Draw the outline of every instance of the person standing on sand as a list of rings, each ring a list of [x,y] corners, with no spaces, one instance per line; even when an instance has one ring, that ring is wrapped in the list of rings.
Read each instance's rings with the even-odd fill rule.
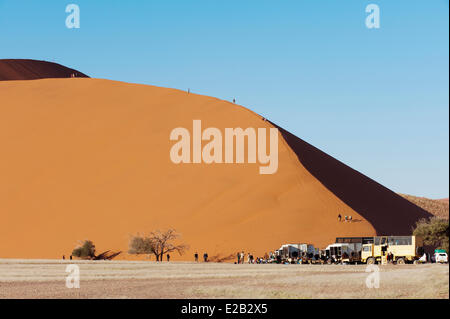
[[[71,254],[70,256],[70,260],[72,260],[73,256]]]
[[[203,256],[204,260],[204,262],[207,262],[208,260],[208,254],[205,252]]]
[[[234,97],[233,100],[234,105],[236,101]]]
[[[345,222],[349,221],[348,220],[348,216],[345,216]]]
[[[240,254],[240,261],[243,265],[244,262],[245,254],[243,250]]]
[[[237,256],[237,264],[240,264],[240,254],[238,251]]]
[[[342,217],[339,213],[338,217],[338,221],[341,222],[342,218]]]
[[[65,255],[64,256],[63,254],[62,259],[65,260]]]
[[[170,255],[168,254],[166,255],[167,259],[167,262],[171,261],[170,260]]]
[[[196,262],[198,262],[198,255],[197,251],[194,255],[195,261]]]
[[[349,222],[352,222],[352,216],[349,216]]]

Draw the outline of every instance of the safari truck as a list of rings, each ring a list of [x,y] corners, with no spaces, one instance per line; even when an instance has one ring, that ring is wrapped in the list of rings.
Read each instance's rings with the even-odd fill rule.
[[[362,248],[361,258],[361,262],[369,264],[380,263],[383,256],[387,256],[388,254],[392,254],[393,262],[400,264],[415,262],[420,259],[424,251],[423,246],[423,242],[419,237],[413,236],[375,236],[373,242],[373,243],[364,244]]]
[[[326,250],[327,260],[327,264],[337,263],[341,263],[345,264],[352,263],[359,263],[360,261],[361,247],[362,245],[358,243],[335,243],[327,246]]]
[[[364,244],[373,243],[373,237],[337,237],[335,243],[331,244],[325,249],[326,258],[328,264],[337,263],[354,263],[356,264],[361,262],[361,254],[362,248]]]
[[[276,251],[277,253],[281,258],[282,262],[289,260],[301,258],[303,257],[305,260],[310,258],[313,257],[315,250],[313,245],[309,244],[284,244]]]
[[[329,245],[325,248],[326,254],[327,263],[330,264],[336,263],[340,263],[342,262],[342,258],[346,256],[350,250],[349,244],[341,243],[334,243]]]

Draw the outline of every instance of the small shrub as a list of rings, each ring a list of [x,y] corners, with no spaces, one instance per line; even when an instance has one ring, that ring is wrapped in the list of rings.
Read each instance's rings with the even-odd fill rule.
[[[72,255],[79,258],[87,259],[91,259],[95,257],[95,246],[92,241],[88,240],[86,240],[79,245],[81,246],[79,246],[72,251]]]

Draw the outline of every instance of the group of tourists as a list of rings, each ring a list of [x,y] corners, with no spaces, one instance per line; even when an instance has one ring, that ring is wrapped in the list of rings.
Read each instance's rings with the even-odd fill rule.
[[[349,216],[345,215],[344,218],[344,222],[352,222],[352,216]],[[340,213],[338,216],[338,221],[340,222],[342,221],[342,217]]]
[[[265,253],[263,257],[257,257],[255,258],[252,253],[247,253],[247,255],[245,255],[244,251],[242,251],[237,253],[237,262],[234,263],[237,264],[242,264],[246,263],[251,264],[261,264],[274,262],[276,259],[275,254],[272,252],[268,253],[270,254]]]
[[[203,260],[204,262],[208,262],[208,257],[209,257],[207,253],[205,252],[203,255]],[[199,255],[198,252],[195,252],[194,257],[195,262],[198,262]]]

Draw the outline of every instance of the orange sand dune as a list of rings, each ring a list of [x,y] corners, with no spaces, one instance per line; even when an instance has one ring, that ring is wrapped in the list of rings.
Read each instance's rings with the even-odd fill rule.
[[[178,90],[95,79],[46,79],[34,81],[0,81],[0,219],[0,257],[35,258],[59,258],[64,254],[68,255],[79,240],[89,238],[95,242],[99,250],[114,249],[126,250],[130,234],[172,227],[182,233],[184,241],[192,247],[182,259],[191,259],[194,252],[227,255],[243,250],[258,256],[287,242],[307,242],[322,247],[334,241],[336,236],[365,236],[380,233],[407,234],[414,221],[429,214],[385,188],[285,131],[279,134],[279,168],[275,175],[259,175],[258,164],[172,164],[168,153],[174,142],[169,140],[170,131],[177,126],[192,129],[192,119],[201,119],[203,127],[216,127],[222,130],[227,127],[274,127],[246,108],[215,98],[186,93]],[[353,216],[354,223],[337,222],[337,214]]]
[[[68,68],[59,64],[50,62],[26,59],[0,59],[0,81],[9,80],[30,80],[48,78],[59,78],[82,77],[88,77],[88,76],[76,70]]]

